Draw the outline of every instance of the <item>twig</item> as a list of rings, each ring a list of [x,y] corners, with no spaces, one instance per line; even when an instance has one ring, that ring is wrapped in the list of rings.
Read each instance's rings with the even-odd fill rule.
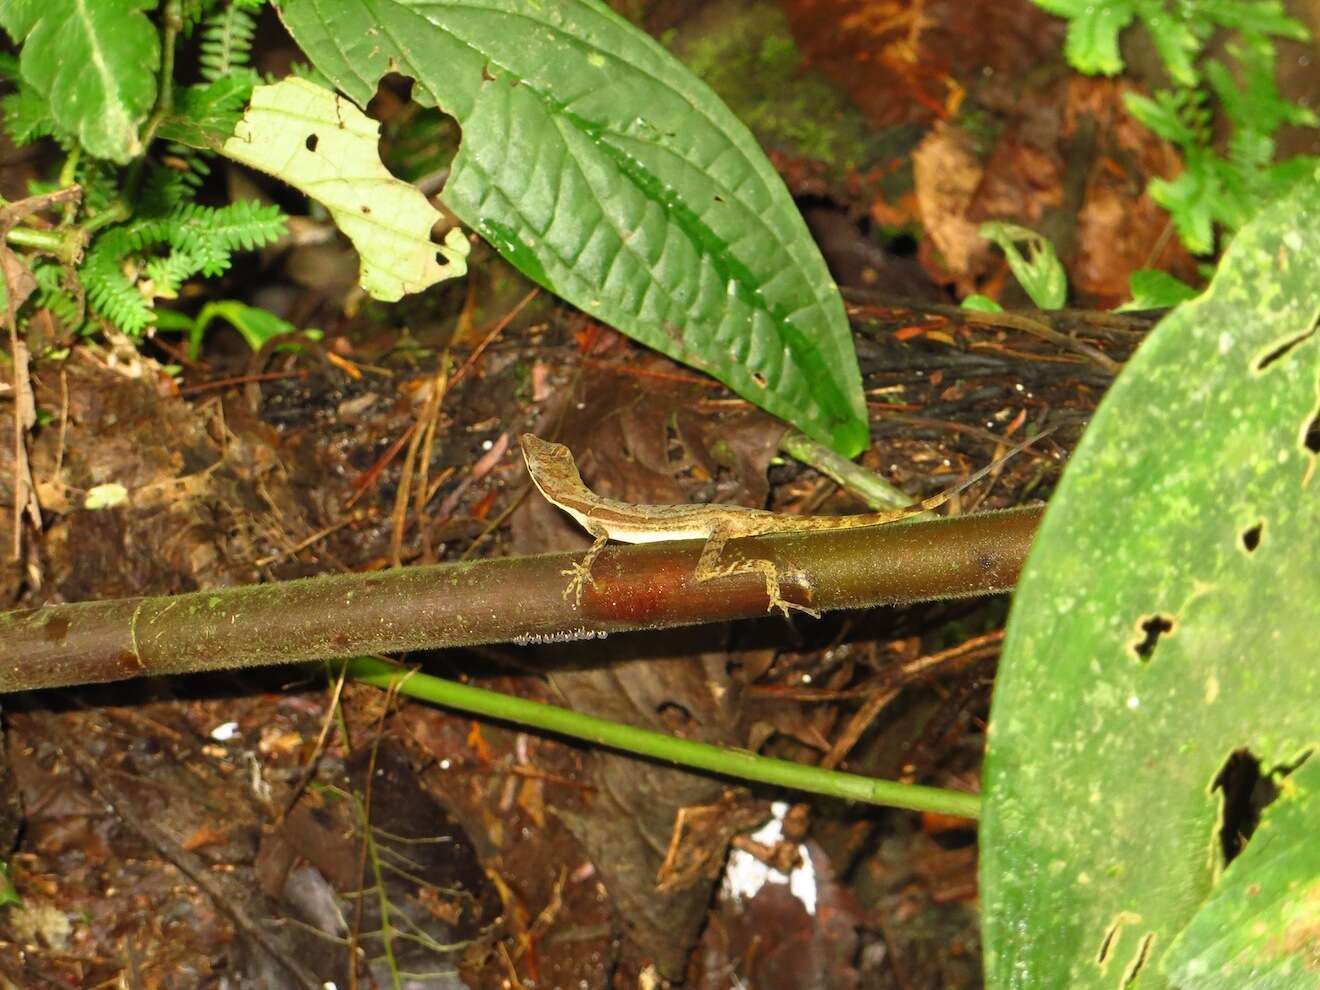
[[[22,559],[22,514],[27,510],[36,526],[41,526],[40,512],[32,482],[25,441],[26,432],[35,421],[35,408],[32,402],[26,350],[18,336],[17,311],[35,288],[31,274],[7,244],[9,234],[23,218],[39,211],[81,199],[81,187],[73,186],[8,204],[0,208],[0,264],[5,284],[5,320],[9,335],[13,363],[12,398],[14,405],[13,449],[14,469],[14,498],[10,562],[16,563]]]
[[[259,558],[253,562],[255,566],[264,567],[298,553],[352,523],[354,517],[350,514],[345,514],[344,518],[312,534],[293,546],[276,553]]]
[[[464,378],[487,347],[531,301],[540,292],[539,288],[533,288],[507,313],[497,321],[489,332],[467,358],[454,375],[451,384],[455,385]]]
[[[307,377],[307,372],[302,369],[295,369],[290,371],[247,374],[227,377],[180,387],[178,391],[181,396],[196,394],[237,385],[246,385],[250,383],[291,379],[303,379]]]
[[[1066,334],[1056,331],[1040,320],[1017,313],[1004,312],[998,313],[989,313],[967,310],[965,318],[967,323],[1016,329],[1028,333],[1085,357],[1102,370],[1116,376],[1123,366],[1099,350]]]
[[[410,437],[402,468],[391,514],[391,532],[390,555],[392,566],[397,567],[402,565],[401,554],[402,542],[407,522],[408,502],[417,460],[418,450],[428,433],[432,434],[450,383],[449,369],[449,353],[447,348],[439,360],[439,367],[431,381],[431,388],[421,412],[417,417],[408,432]],[[422,464],[420,490],[426,492],[426,464]]]

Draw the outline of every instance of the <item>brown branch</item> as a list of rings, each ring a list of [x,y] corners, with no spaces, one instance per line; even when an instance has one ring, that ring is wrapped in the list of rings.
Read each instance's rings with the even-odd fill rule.
[[[563,600],[564,568],[580,554],[556,554],[415,567],[381,573],[345,574],[160,597],[67,604],[0,614],[0,692],[379,653],[503,642],[544,642],[767,615],[765,589],[761,575],[734,575],[701,584],[692,577],[702,543],[689,541],[607,549],[592,568],[599,587],[588,589],[580,606]],[[1042,511],[1028,508],[899,525],[733,541],[727,553],[771,559],[785,574],[780,593],[787,599],[827,610],[989,594],[1012,589]]]

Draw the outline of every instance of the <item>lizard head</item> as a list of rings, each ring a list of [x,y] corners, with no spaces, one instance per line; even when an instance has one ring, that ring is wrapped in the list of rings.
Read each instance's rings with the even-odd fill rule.
[[[530,433],[523,433],[520,438],[520,442],[525,458],[529,461],[534,459],[539,462],[548,462],[556,460],[571,461],[572,455],[568,448],[564,445],[544,440]]]
[[[566,468],[576,473],[572,455],[569,449],[564,445],[544,440],[530,433],[523,433],[520,438],[522,450],[529,469],[533,475],[540,473],[562,474]]]
[[[592,497],[582,481],[569,448],[560,444],[543,440],[530,433],[523,433],[520,439],[523,452],[531,478],[541,492],[551,501],[562,506],[566,497]]]

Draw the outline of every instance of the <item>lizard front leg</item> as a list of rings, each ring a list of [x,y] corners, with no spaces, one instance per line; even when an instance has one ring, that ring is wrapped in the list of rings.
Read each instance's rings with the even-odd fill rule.
[[[817,618],[821,617],[819,610],[785,600],[779,593],[780,571],[773,562],[763,559],[741,559],[722,564],[719,561],[729,537],[727,532],[717,528],[711,531],[699,557],[694,576],[697,581],[702,582],[724,576],[742,573],[758,573],[763,576],[768,600],[767,613],[778,608],[787,619],[792,608]]]
[[[587,583],[596,588],[596,582],[591,573],[591,568],[595,560],[606,545],[609,539],[608,531],[598,525],[586,525],[586,529],[596,539],[581,561],[570,564],[571,565],[560,574],[572,576],[562,595],[566,601],[571,596],[576,604],[580,605],[583,589]]]

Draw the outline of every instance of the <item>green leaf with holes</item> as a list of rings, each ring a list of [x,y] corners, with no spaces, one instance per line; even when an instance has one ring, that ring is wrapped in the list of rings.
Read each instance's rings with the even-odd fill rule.
[[[1198,990],[1280,990],[1287,987],[1314,988],[1320,981],[1320,954],[1320,845],[1314,838],[1320,815],[1320,759],[1313,757],[1282,781],[1278,798],[1264,810],[1259,826],[1243,852],[1231,863],[1209,899],[1171,946],[1165,965],[1174,986]]]
[[[1320,575],[1320,392],[1320,289],[1320,180],[1264,210],[1237,235],[1206,292],[1171,313],[1144,343],[1102,403],[1046,513],[1016,594],[994,699],[985,777],[981,880],[987,987],[1166,987],[1169,946],[1213,892],[1219,870],[1220,770],[1235,751],[1249,751],[1266,771],[1292,766],[1320,740],[1320,665],[1316,661]]]
[[[374,0],[285,0],[279,11],[288,28],[315,65],[361,106],[372,97],[381,74],[396,70],[416,80],[414,96],[455,116],[462,129],[462,143],[442,196],[443,202],[529,277],[627,334],[730,385],[735,391],[850,456],[868,443],[866,412],[855,355],[840,296],[786,189],[750,134],[714,94],[654,42],[595,0]]]

